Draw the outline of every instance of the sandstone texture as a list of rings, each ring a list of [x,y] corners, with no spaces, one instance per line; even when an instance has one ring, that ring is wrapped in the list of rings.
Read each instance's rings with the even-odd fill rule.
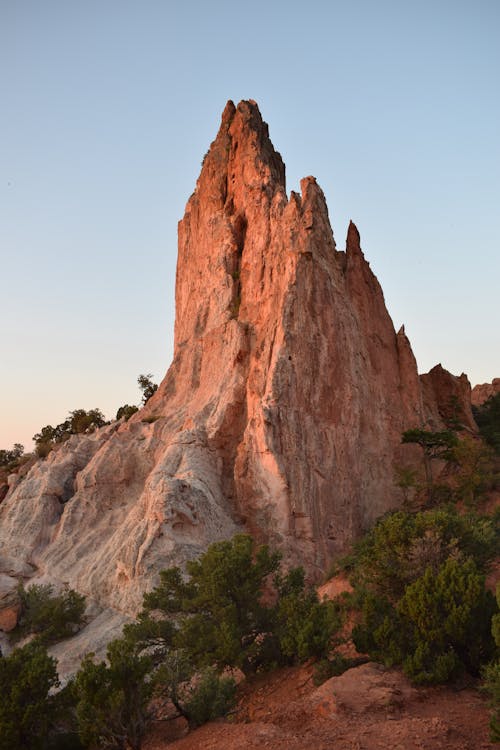
[[[480,406],[491,397],[500,392],[500,378],[494,378],[491,383],[477,384],[472,390],[471,397],[473,406]]]
[[[454,378],[440,369],[421,380],[404,328],[396,333],[385,306],[382,290],[364,257],[357,228],[350,224],[345,251],[336,249],[324,196],[313,176],[301,181],[301,193],[286,194],[284,163],[272,145],[255,102],[227,103],[218,135],[209,150],[179,229],[174,359],[156,394],[127,422],[116,422],[89,435],[75,436],[15,480],[0,507],[0,572],[16,579],[44,581],[69,586],[88,596],[95,610],[133,616],[141,605],[143,592],[152,587],[161,568],[191,559],[213,542],[243,530],[282,549],[288,561],[304,565],[312,578],[320,576],[333,557],[378,516],[401,501],[393,482],[394,465],[412,454],[412,446],[401,446],[402,430],[427,425],[443,427],[449,396],[460,401],[470,429],[474,427],[469,403],[470,387],[464,376]]]

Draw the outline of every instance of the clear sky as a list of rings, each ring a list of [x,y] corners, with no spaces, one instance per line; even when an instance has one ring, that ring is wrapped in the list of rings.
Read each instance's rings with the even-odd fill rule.
[[[325,192],[338,248],[343,249],[348,222],[352,217],[360,230],[364,252],[380,282],[396,329],[404,323],[422,373],[439,362],[456,374],[466,371],[473,385],[500,376],[500,2],[496,0],[251,0],[227,2],[222,0],[0,0],[0,250],[1,258],[0,449],[18,441],[31,448],[30,437],[44,425],[60,423],[71,409],[100,407],[110,419],[122,403],[138,403],[137,375],[150,372],[160,381],[172,357],[177,223],[198,176],[202,157],[215,136],[226,100],[255,99],[287,166],[288,190],[297,189],[300,178],[313,173]]]

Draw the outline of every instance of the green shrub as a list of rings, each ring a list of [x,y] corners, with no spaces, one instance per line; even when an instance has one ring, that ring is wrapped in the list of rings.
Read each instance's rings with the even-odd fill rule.
[[[85,598],[73,590],[67,589],[57,596],[53,592],[53,586],[49,584],[33,584],[26,590],[21,582],[18,589],[21,606],[18,628],[18,635],[34,634],[47,645],[74,635],[84,624]]]
[[[18,466],[22,457],[24,453],[24,446],[16,442],[11,450],[0,449],[0,468],[4,467],[10,470]]]
[[[500,742],[500,660],[498,653],[500,650],[500,613],[496,613],[492,619],[492,634],[497,647],[497,659],[489,664],[485,669],[483,675],[485,682],[485,690],[490,694],[492,712],[490,724],[491,730],[491,739],[495,742]],[[500,582],[496,590],[496,596],[498,608],[500,609]]]
[[[103,413],[97,408],[87,411],[83,409],[78,409],[71,412],[66,420],[55,427],[48,425],[44,426],[40,431],[33,436],[36,448],[35,448],[38,457],[45,458],[55,445],[66,440],[73,434],[91,433],[96,429],[104,426],[106,423]]]
[[[491,738],[492,742],[500,742],[500,659],[486,666],[484,670],[483,675],[485,681],[484,686],[490,697],[490,703],[492,710],[490,722]]]
[[[154,663],[157,664],[163,661],[173,644],[173,638],[176,630],[174,625],[170,620],[163,617],[154,617],[148,612],[143,611],[139,615],[136,621],[125,625],[123,629],[123,637],[132,644],[140,651],[147,650]]]
[[[492,619],[492,634],[496,644],[500,650],[500,613],[496,613]],[[496,590],[496,596],[498,608],[500,609],[500,583],[498,583]]]
[[[489,398],[485,403],[478,407],[473,407],[473,412],[475,420],[479,428],[481,435],[487,444],[491,446],[497,454],[500,454],[500,392]]]
[[[386,598],[370,592],[365,592],[361,599],[360,611],[361,615],[361,622],[354,627],[352,633],[353,642],[359,652],[369,654],[371,658],[381,662],[388,666],[401,663],[403,659],[402,628],[398,615],[391,602]]]
[[[356,546],[353,553],[345,563],[355,588],[351,601],[360,609],[361,619],[352,634],[357,649],[388,665],[400,664],[415,683],[445,682],[464,670],[477,674],[481,665],[491,657],[492,641],[490,633],[491,619],[495,609],[493,598],[484,589],[484,573],[497,553],[499,541],[498,513],[492,517],[470,512],[461,516],[453,505],[415,513],[400,511],[386,515]]]
[[[484,588],[484,576],[478,572],[476,565],[471,559],[461,562],[451,558],[444,563],[436,574],[430,568],[414,583],[409,586],[396,608],[409,643],[408,654],[403,664],[405,672],[416,682],[422,683],[441,682],[445,681],[464,669],[477,676],[481,665],[491,658],[493,651],[493,641],[490,631],[491,618],[495,610],[493,595]]]
[[[43,646],[37,642],[33,642],[21,648],[16,649],[7,657],[0,657],[0,750],[45,750],[50,732],[59,714],[57,695],[52,695],[52,690],[59,686],[55,659],[49,657]]]
[[[355,545],[353,553],[343,565],[350,571],[351,579],[358,589],[366,589],[394,603],[400,599],[408,585],[417,580],[429,566],[435,571],[450,557],[464,558],[471,557],[483,572],[497,553],[500,540],[499,516],[485,516],[472,512],[463,515],[459,514],[454,506],[446,506],[417,513],[399,511],[388,514],[378,521],[371,531]]]
[[[284,577],[277,575],[274,582],[278,593],[274,629],[278,642],[281,661],[287,660],[292,662],[297,659],[303,661],[311,657],[321,658],[327,656],[331,648],[332,634],[340,629],[341,621],[338,609],[331,600],[319,601],[315,590],[305,588],[304,572],[300,567],[292,570]]]
[[[94,661],[93,654],[86,655],[74,680],[73,690],[76,701],[76,712],[80,737],[84,745],[101,748],[140,750],[145,732],[152,717],[148,707],[153,693],[153,683],[149,677],[152,667],[150,659],[145,656],[140,656],[131,644],[121,639],[110,642],[107,651],[107,663]]]
[[[154,674],[155,697],[171,702],[181,716],[185,717],[191,727],[197,727],[204,723],[227,713],[234,706],[236,685],[232,677],[219,674],[216,668],[212,666],[206,667],[197,672],[185,651],[178,649],[172,649],[166,653],[162,662]]]
[[[116,421],[124,417],[126,421],[135,413],[138,411],[138,407],[134,405],[125,404],[118,409],[116,415]]]
[[[54,448],[54,444],[48,441],[41,441],[36,444],[35,451],[38,457],[43,459],[47,457]]]
[[[387,664],[402,664],[405,672],[416,684],[445,682],[465,670],[477,676],[481,666],[492,656],[493,644],[490,632],[491,617],[495,610],[493,596],[484,589],[484,578],[471,558],[461,561],[449,557],[436,572],[431,566],[414,582],[407,586],[402,597],[395,605],[375,594],[366,594],[363,611],[363,621],[352,631],[356,648]]]
[[[152,381],[152,373],[138,375],[138,383],[139,387],[142,392],[142,398],[143,404],[146,404],[148,400],[152,397],[157,390],[159,386]]]
[[[305,587],[303,570],[296,569],[283,576],[279,571],[280,555],[264,546],[255,549],[253,540],[248,535],[237,535],[231,540],[212,544],[199,559],[187,563],[188,579],[184,579],[177,567],[160,572],[160,585],[144,597],[143,628],[152,627],[148,622],[148,613],[155,611],[173,624],[174,632],[168,634],[172,646],[183,651],[195,669],[215,665],[222,669],[227,666],[239,667],[247,674],[274,663],[287,663],[327,653],[334,632],[341,622],[331,602],[319,602],[315,592]],[[266,604],[262,599],[266,588]],[[127,632],[134,635],[133,628]],[[154,646],[154,635],[150,642]]]
[[[487,492],[494,486],[496,475],[493,449],[481,440],[466,436],[453,448],[453,454],[456,470],[453,479],[454,488],[453,489],[456,499],[464,501],[467,507],[471,507],[484,497]]]
[[[443,493],[448,491],[450,488],[442,486],[436,487],[434,483],[433,468],[433,461],[438,460],[453,461],[453,449],[459,441],[456,433],[452,430],[447,430],[435,432],[423,429],[410,429],[402,433],[402,443],[418,444],[422,448],[423,454],[423,466],[425,471],[427,500],[429,504],[435,504],[450,499],[444,497]]]
[[[227,714],[235,704],[236,685],[233,678],[219,675],[214,667],[207,667],[195,678],[193,686],[190,690],[187,698],[184,703],[184,714],[188,720],[190,727],[194,728],[223,715]]]
[[[200,668],[216,664],[222,668],[227,665],[239,666],[244,672],[254,671],[252,666],[260,647],[259,635],[268,632],[270,622],[269,611],[261,603],[261,595],[265,579],[276,570],[279,564],[279,555],[270,553],[267,547],[260,547],[253,560],[253,541],[249,536],[239,535],[232,540],[212,544],[200,558],[187,563],[188,580],[184,581],[178,568],[173,568],[160,572],[160,585],[144,597],[145,610],[159,609],[176,617],[177,629],[174,639],[175,647],[185,650],[195,667]]]
[[[70,434],[80,434],[92,432],[96,429],[105,425],[106,421],[102,413],[99,409],[95,408],[87,412],[85,409],[78,409],[71,412],[68,421],[68,430]]]

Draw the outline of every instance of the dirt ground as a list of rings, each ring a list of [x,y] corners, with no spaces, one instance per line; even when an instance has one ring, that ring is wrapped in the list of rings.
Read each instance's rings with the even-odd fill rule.
[[[159,722],[153,728],[144,745],[144,750],[223,750],[373,750],[380,748],[395,750],[493,750],[499,746],[489,742],[489,712],[485,699],[472,684],[459,690],[443,687],[414,689],[400,672],[369,663],[350,669],[339,677],[332,678],[318,688],[313,683],[311,667],[282,669],[240,686],[239,703],[232,715],[189,732],[180,720]]]

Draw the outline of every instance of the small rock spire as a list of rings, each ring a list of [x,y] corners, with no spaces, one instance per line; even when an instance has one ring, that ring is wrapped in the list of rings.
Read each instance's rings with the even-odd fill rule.
[[[356,226],[352,220],[351,220],[349,224],[347,235],[346,248],[348,254],[353,253],[359,254],[363,255],[361,248],[360,241],[360,235],[358,230]]]

